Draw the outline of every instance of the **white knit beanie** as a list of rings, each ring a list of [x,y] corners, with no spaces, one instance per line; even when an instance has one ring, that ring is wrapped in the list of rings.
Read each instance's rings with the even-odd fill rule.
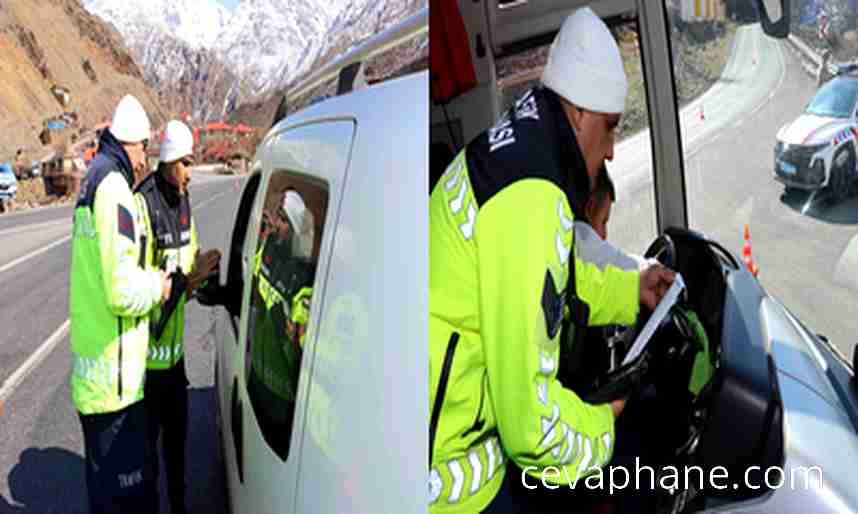
[[[282,207],[286,214],[295,232],[294,237],[293,251],[296,256],[307,258],[311,255],[314,236],[314,217],[311,211],[307,208],[300,194],[293,190],[288,190],[284,196],[282,203]]]
[[[542,83],[574,105],[591,111],[607,113],[623,113],[628,86],[618,46],[604,22],[588,7],[577,9],[565,20],[550,49],[548,60],[542,75]]]

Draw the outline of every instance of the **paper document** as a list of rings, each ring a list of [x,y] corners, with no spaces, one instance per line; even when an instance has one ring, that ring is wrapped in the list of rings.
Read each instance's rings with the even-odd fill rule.
[[[674,281],[637,337],[626,355],[622,363],[623,366],[635,360],[643,351],[657,328],[666,320],[671,308],[675,305],[680,294],[685,289],[685,285],[681,275],[676,273]]]

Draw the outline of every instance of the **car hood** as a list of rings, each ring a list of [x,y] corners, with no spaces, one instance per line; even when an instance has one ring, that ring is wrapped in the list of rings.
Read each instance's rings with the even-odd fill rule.
[[[826,143],[830,142],[838,132],[850,125],[847,119],[840,118],[824,117],[811,114],[803,114],[796,119],[783,127],[780,131],[777,137],[779,141],[792,145],[798,145],[802,144],[811,145]]]
[[[770,350],[778,370],[794,378],[833,405],[839,404],[838,396],[826,374],[828,365],[811,339],[811,335],[782,304],[769,296],[762,301],[762,314],[770,344]]]

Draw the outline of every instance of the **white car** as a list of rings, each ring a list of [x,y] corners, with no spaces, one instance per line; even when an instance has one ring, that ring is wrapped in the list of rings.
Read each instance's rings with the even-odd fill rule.
[[[5,212],[5,203],[15,198],[17,191],[17,180],[10,164],[0,163],[0,213]]]
[[[276,123],[258,147],[242,191],[222,266],[220,306],[216,307],[216,383],[219,427],[232,513],[329,512],[416,512],[425,509],[428,397],[426,346],[428,301],[426,184],[428,179],[428,72],[422,71],[319,102]],[[429,15],[425,9],[419,17],[425,28]]]
[[[810,191],[828,189],[836,201],[842,201],[855,192],[858,181],[858,161],[856,157],[858,130],[858,74],[846,74],[835,77],[820,88],[799,117],[781,128],[777,133],[774,151],[774,178],[784,184],[786,188]]]

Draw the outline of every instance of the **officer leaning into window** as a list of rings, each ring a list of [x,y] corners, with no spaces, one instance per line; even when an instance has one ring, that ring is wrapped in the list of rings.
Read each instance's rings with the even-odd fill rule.
[[[189,128],[181,121],[171,120],[166,127],[160,149],[160,160],[157,171],[151,174],[136,188],[135,198],[143,223],[146,250],[145,259],[151,269],[159,268],[174,277],[174,291],[169,302],[154,309],[150,316],[150,331],[145,388],[148,442],[153,456],[153,477],[157,485],[159,462],[157,454],[157,440],[162,429],[168,493],[171,514],[185,513],[185,446],[187,431],[187,379],[183,356],[184,308],[187,300],[205,279],[215,272],[220,256],[218,250],[211,250],[200,256],[196,226],[192,216],[188,188],[192,173],[193,137]],[[158,512],[159,496],[156,492],[150,499],[153,512]]]
[[[557,379],[564,304],[587,304],[579,323],[594,325],[634,323],[641,303],[653,308],[672,282],[674,273],[659,265],[641,271],[627,271],[608,265],[601,268],[580,259],[574,247],[574,218],[583,218],[583,209],[603,161],[613,159],[615,130],[625,106],[627,82],[618,46],[606,26],[588,7],[575,11],[564,23],[551,48],[540,87],[525,92],[494,126],[479,135],[457,156],[432,191],[429,204],[429,349],[430,401],[429,512],[433,514],[534,511],[543,512],[547,509],[528,503],[537,497],[521,493],[522,471],[558,486],[592,473],[610,461],[615,444],[614,421],[624,407],[624,399],[601,405],[587,404]],[[565,509],[581,510],[583,505],[564,505]],[[553,465],[559,474],[541,473]]]
[[[98,150],[82,183],[74,214],[70,284],[70,306],[72,363],[71,384],[72,398],[80,417],[84,438],[89,509],[92,514],[149,512],[146,501],[151,482],[146,440],[146,415],[143,400],[150,311],[171,293],[171,280],[166,273],[146,268],[142,258],[142,228],[132,191],[136,176],[141,178],[146,168],[145,147],[150,134],[149,120],[140,102],[128,94],[117,105],[110,128],[102,132]]]

